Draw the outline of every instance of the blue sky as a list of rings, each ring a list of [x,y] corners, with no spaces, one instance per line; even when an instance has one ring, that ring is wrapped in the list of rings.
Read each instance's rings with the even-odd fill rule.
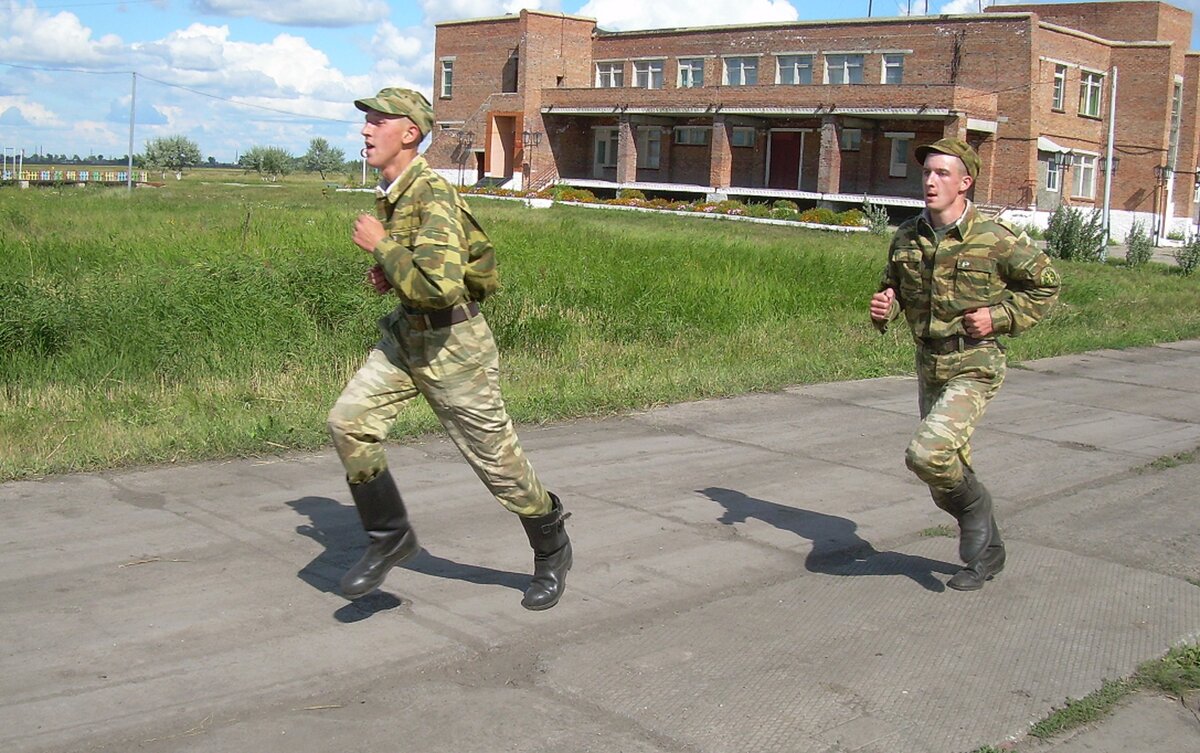
[[[888,16],[925,13],[927,0],[746,0],[714,2],[647,3],[634,0],[87,0],[0,0],[0,148],[70,154],[117,156],[127,154],[133,72],[137,72],[134,153],[141,152],[147,138],[182,134],[196,141],[204,155],[228,162],[252,146],[280,146],[295,154],[304,154],[311,139],[320,135],[350,156],[358,151],[360,116],[351,101],[388,85],[404,85],[430,92],[433,66],[433,23],[443,20],[499,15],[525,7],[594,17],[605,30],[856,17]],[[929,14],[974,12],[994,0],[928,0]],[[1175,0],[1174,5],[1200,12],[1200,0]]]

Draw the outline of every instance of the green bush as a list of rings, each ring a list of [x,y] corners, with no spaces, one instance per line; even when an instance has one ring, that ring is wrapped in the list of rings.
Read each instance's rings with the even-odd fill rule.
[[[799,207],[795,202],[785,199],[779,199],[773,203],[772,208],[778,210],[787,210],[795,213],[799,213]]]
[[[746,205],[739,200],[731,199],[726,199],[716,203],[714,208],[716,212],[725,214],[738,215],[743,215],[747,214]]]
[[[1183,274],[1190,275],[1200,268],[1200,235],[1192,237],[1186,244],[1175,251],[1175,257]]]
[[[798,211],[784,207],[779,207],[777,206],[772,209],[769,216],[773,219],[784,220],[796,220],[798,217]]]
[[[1126,264],[1131,267],[1138,267],[1144,265],[1151,258],[1153,251],[1153,243],[1145,231],[1143,224],[1139,221],[1134,221],[1126,237],[1125,242],[1127,246]]]
[[[619,190],[617,193],[617,199],[628,199],[645,200],[646,198],[645,194],[641,191],[637,189],[624,188]]]
[[[889,223],[890,219],[887,211],[884,207],[865,201],[863,208],[863,213],[866,219],[866,224],[871,234],[878,235],[886,235],[889,230]]]
[[[826,208],[812,208],[801,213],[798,217],[799,221],[813,224],[834,225],[838,224],[837,219],[837,213],[830,209]]]
[[[1081,211],[1061,203],[1051,215],[1045,235],[1047,244],[1046,251],[1051,256],[1065,260],[1088,261],[1099,261],[1103,252],[1105,231],[1102,222],[1102,214],[1097,210],[1092,210],[1087,217]]]
[[[770,205],[763,203],[752,203],[747,206],[747,215],[751,217],[760,218],[767,218],[771,216],[772,209]]]
[[[850,227],[861,227],[868,225],[866,215],[861,210],[855,209],[851,209],[838,214],[836,218],[838,225]]]

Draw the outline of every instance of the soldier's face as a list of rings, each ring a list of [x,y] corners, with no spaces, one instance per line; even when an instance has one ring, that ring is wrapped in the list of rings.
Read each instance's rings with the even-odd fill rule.
[[[925,203],[928,210],[934,214],[948,210],[961,201],[965,202],[965,196],[972,183],[961,160],[955,156],[936,153],[930,153],[925,160],[923,168],[923,182]]]
[[[364,125],[360,132],[364,139],[366,160],[368,165],[384,170],[395,161],[402,151],[410,147],[414,140],[419,143],[420,131],[414,122],[406,117],[370,111],[366,113]]]

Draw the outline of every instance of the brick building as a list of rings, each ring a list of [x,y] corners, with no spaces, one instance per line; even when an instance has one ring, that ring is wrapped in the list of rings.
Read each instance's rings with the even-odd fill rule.
[[[911,162],[914,146],[952,135],[974,144],[983,162],[973,199],[1019,220],[1043,222],[1058,204],[1111,210],[1114,236],[1138,218],[1156,232],[1196,230],[1200,53],[1188,53],[1193,15],[1165,3],[1132,1],[1000,6],[978,14],[606,32],[588,18],[538,12],[437,24],[433,99],[437,124],[425,155],[435,167],[462,184],[487,177],[535,188],[555,182],[605,189],[634,186],[650,192],[795,199],[802,204],[845,206],[871,201],[900,208],[922,206],[920,169]]]

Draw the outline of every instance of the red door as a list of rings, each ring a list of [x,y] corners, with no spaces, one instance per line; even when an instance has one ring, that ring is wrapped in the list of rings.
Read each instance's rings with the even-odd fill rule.
[[[802,134],[798,132],[774,131],[771,135],[771,150],[769,187],[790,190],[798,189],[801,149],[801,140]]]

